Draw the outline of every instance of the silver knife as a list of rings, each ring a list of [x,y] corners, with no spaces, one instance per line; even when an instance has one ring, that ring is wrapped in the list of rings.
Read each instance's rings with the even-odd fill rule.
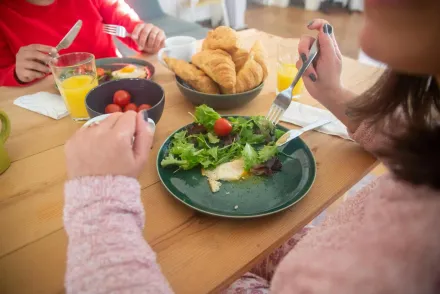
[[[57,52],[63,49],[66,49],[71,46],[71,45],[77,36],[80,31],[82,27],[82,20],[78,20],[75,24],[69,31],[55,48],[56,48]]]
[[[321,127],[334,121],[334,119],[322,119],[317,121],[316,121],[298,130],[291,130],[289,131],[279,138],[275,144],[278,147],[285,145],[285,144],[301,135],[305,132]]]

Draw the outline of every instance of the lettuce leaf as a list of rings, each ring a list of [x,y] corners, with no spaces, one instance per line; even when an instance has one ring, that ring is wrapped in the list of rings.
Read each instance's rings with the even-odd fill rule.
[[[184,160],[181,160],[177,159],[171,154],[168,155],[168,156],[164,158],[161,162],[161,166],[164,167],[171,166],[169,165],[183,166],[187,164],[188,163]]]
[[[279,129],[275,129],[275,140],[277,140],[283,136],[286,132],[282,130]]]
[[[207,136],[209,143],[214,144],[216,144],[220,142],[220,139],[215,135],[211,133],[208,133]]]
[[[260,163],[266,162],[274,157],[278,154],[278,150],[277,146],[273,145],[266,145],[258,152],[258,156]]]
[[[242,152],[242,157],[244,161],[245,165],[244,167],[246,171],[249,171],[251,168],[259,163],[259,158],[258,154],[255,150],[251,145],[247,143],[244,148]]]
[[[195,117],[196,123],[198,123],[202,125],[208,129],[208,130],[212,130],[216,121],[217,120],[222,117],[221,116],[211,108],[205,105],[201,105],[196,108],[195,113]]]

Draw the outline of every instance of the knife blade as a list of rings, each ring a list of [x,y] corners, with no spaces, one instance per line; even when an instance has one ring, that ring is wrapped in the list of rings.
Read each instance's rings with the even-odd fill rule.
[[[328,124],[334,121],[334,119],[320,119],[300,129],[297,129],[291,130],[287,132],[276,141],[275,146],[280,147],[284,145],[294,139],[298,137],[304,133],[308,131],[313,130]]]
[[[74,25],[64,37],[56,47],[56,50],[59,51],[63,49],[67,49],[73,42],[77,36],[80,31],[82,27],[82,20],[78,20]]]

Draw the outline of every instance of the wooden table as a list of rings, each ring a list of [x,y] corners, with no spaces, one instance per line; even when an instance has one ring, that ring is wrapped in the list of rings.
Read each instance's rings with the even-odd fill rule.
[[[201,215],[183,205],[170,196],[159,181],[155,165],[158,149],[163,141],[176,129],[192,121],[187,112],[193,110],[193,106],[181,95],[176,86],[173,75],[160,65],[154,56],[143,57],[156,65],[155,81],[164,87],[166,94],[165,110],[156,132],[155,143],[148,162],[140,178],[142,198],[147,214],[145,238],[158,254],[158,261],[176,293],[210,293],[224,288],[310,221],[373,168],[377,161],[354,143],[315,132],[306,133],[303,137],[315,155],[317,162],[317,177],[314,185],[307,197],[297,205],[277,215],[251,220],[231,220]],[[68,118],[56,121],[14,106],[12,101],[21,95],[44,91],[55,92],[53,79],[49,78],[27,88],[0,88],[0,108],[7,112],[12,122],[12,134],[6,145],[13,163],[9,170],[0,177],[0,293],[63,293],[67,240],[62,221],[63,199],[63,186],[66,176],[63,148],[65,142],[79,126]],[[259,38],[269,52],[270,75],[262,94],[248,105],[234,110],[228,113],[247,115],[265,114],[274,97],[276,76],[276,45],[282,38],[253,30],[240,32],[243,45],[248,48]],[[343,79],[346,86],[361,94],[377,77],[377,70],[360,64],[345,57]],[[302,102],[313,105],[320,105],[305,92]]]

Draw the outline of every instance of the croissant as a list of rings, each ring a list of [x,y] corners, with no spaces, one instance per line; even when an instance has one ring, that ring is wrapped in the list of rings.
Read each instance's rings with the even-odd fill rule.
[[[218,85],[209,77],[202,71],[195,66],[185,61],[172,58],[165,57],[164,60],[170,69],[178,76],[196,90],[204,93],[215,94],[219,94],[220,92]]]
[[[224,26],[220,26],[215,29],[208,32],[207,36],[202,45],[202,50],[207,50],[212,49],[210,50],[221,49],[230,52],[235,51],[238,47],[238,37],[235,30],[234,30],[229,27]]]
[[[237,75],[236,92],[239,93],[245,92],[255,88],[263,81],[264,73],[262,68],[259,63],[255,60],[253,55],[251,54],[249,58],[244,65]]]
[[[263,46],[262,45],[261,41],[257,40],[252,47],[250,51],[250,53],[254,55],[254,58],[257,63],[262,67],[264,75],[263,76],[263,80],[267,79],[268,74],[268,70],[266,61],[267,59],[267,54]]]
[[[203,71],[219,85],[224,93],[235,93],[236,76],[235,65],[232,60],[231,56],[227,52],[217,49],[219,50],[205,50],[193,55],[192,59],[192,63]]]
[[[238,73],[240,70],[244,65],[248,59],[249,57],[249,52],[244,49],[240,48],[238,48],[238,49],[230,53],[233,61],[235,65],[236,72]]]

